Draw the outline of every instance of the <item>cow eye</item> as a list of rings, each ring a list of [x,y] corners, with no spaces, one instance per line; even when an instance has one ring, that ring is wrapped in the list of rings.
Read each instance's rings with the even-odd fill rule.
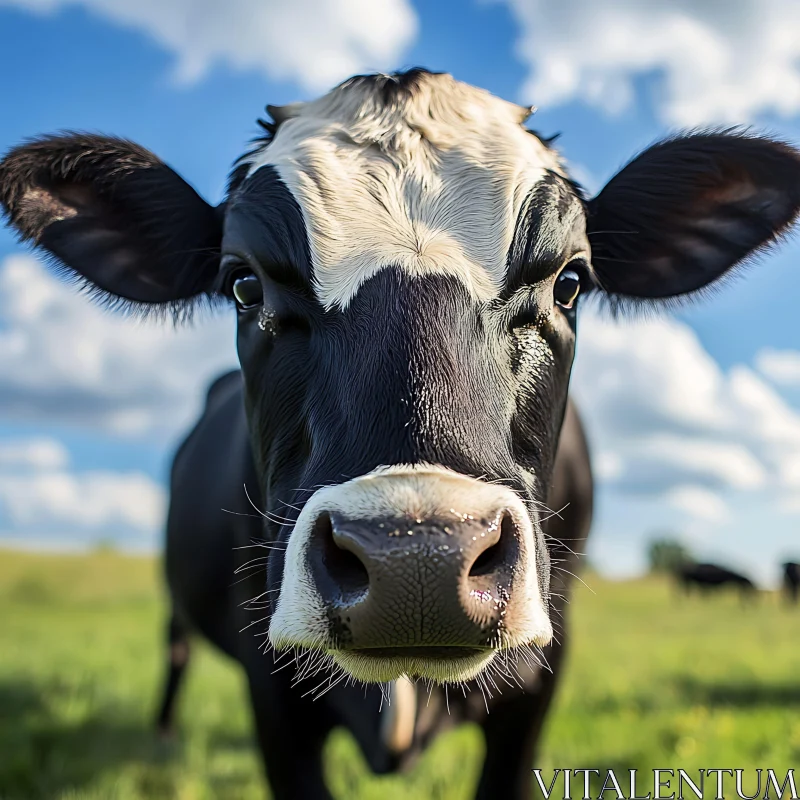
[[[252,271],[243,271],[234,274],[231,285],[231,292],[239,308],[245,310],[253,308],[261,304],[263,300],[263,288],[260,280]]]
[[[562,271],[556,279],[554,290],[554,299],[557,305],[565,309],[571,309],[580,292],[581,286],[581,280],[579,275],[575,270],[567,268]]]

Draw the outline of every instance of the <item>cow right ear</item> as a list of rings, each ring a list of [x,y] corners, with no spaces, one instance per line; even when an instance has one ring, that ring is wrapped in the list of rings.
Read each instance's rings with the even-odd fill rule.
[[[73,133],[36,139],[13,149],[0,164],[0,202],[11,224],[22,238],[49,253],[61,268],[113,300],[129,301],[138,308],[168,305],[179,306],[194,297],[212,294],[218,269],[222,230],[221,213],[202,199],[178,174],[147,150],[125,139]]]

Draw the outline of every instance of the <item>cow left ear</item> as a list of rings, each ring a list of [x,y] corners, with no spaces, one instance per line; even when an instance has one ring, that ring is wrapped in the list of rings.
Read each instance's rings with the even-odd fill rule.
[[[125,301],[141,310],[154,307],[182,308],[195,297],[212,294],[218,269],[222,230],[221,215],[173,170],[145,148],[120,138],[74,133],[34,139],[10,151],[0,164],[0,205],[24,241],[28,241],[47,253],[59,268],[108,299]]]
[[[666,298],[690,293],[715,281],[744,259],[770,244],[793,223],[800,209],[800,152],[784,143],[770,139],[729,132],[686,135],[663,141],[646,150],[621,170],[589,204],[587,229],[592,250],[592,262],[601,286],[608,294],[634,298]]]

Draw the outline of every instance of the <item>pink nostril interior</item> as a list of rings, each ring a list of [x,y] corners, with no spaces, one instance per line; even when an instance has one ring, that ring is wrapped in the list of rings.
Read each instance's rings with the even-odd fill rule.
[[[475,577],[490,574],[506,566],[511,559],[517,546],[516,529],[513,519],[508,511],[504,511],[500,523],[500,534],[498,541],[483,551],[474,562],[469,571],[469,577]]]
[[[354,553],[340,546],[335,540],[333,530],[333,523],[330,516],[327,512],[323,512],[316,520],[312,535],[321,546],[323,562],[329,576],[340,588],[342,592],[346,594],[365,591],[369,586],[369,578],[367,570],[360,558]]]

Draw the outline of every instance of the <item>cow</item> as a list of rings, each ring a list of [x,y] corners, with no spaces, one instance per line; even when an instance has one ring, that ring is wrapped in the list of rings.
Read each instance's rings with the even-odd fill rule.
[[[755,591],[755,587],[751,580],[745,576],[729,569],[710,563],[688,563],[679,567],[676,572],[680,585],[688,593],[692,586],[704,591],[721,588],[730,585],[738,587],[743,598],[752,597]]]
[[[441,74],[415,68],[404,72],[352,77],[318,100],[271,108],[262,135],[233,167],[224,200],[214,208],[151,152],[125,139],[71,132],[34,139],[11,150],[0,165],[0,199],[10,224],[64,273],[116,308],[186,317],[205,303],[227,303],[236,308],[239,371],[223,376],[210,388],[202,417],[174,457],[167,531],[166,570],[172,606],[167,684],[159,722],[168,727],[192,630],[204,636],[244,667],[268,783],[275,798],[329,798],[320,761],[324,740],[334,725],[349,728],[376,773],[405,768],[441,730],[467,720],[480,725],[487,748],[476,797],[528,797],[535,749],[564,659],[566,598],[591,519],[592,481],[586,440],[568,394],[579,304],[593,295],[618,310],[667,302],[701,293],[786,232],[800,209],[800,154],[786,143],[736,130],[693,132],[660,141],[631,160],[592,198],[574,181],[551,141],[525,126],[532,111]]]
[[[794,562],[786,562],[782,565],[783,571],[783,586],[787,601],[791,604],[796,605],[800,591],[800,563]]]

